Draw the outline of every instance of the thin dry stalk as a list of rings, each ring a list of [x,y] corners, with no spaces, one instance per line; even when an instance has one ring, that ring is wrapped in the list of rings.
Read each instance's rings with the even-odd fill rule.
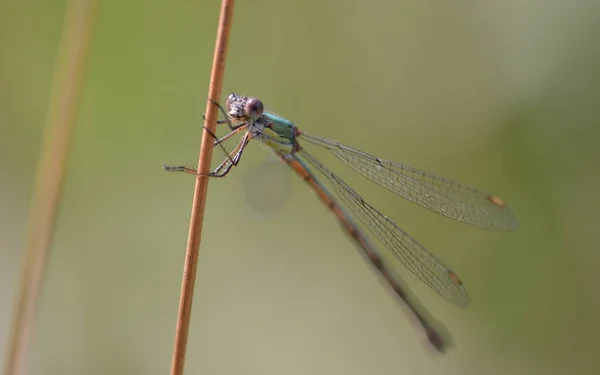
[[[209,178],[205,176],[210,172],[213,146],[213,139],[209,132],[215,133],[218,109],[213,103],[218,102],[221,94],[223,81],[229,36],[233,17],[234,0],[223,0],[222,2],[213,61],[206,111],[206,115],[198,165],[198,175],[196,180],[183,275],[175,337],[171,369],[171,375],[183,375],[186,350],[190,321],[199,250]]]
[[[21,280],[5,367],[5,375],[18,375],[24,373],[26,359],[30,344],[41,289],[43,283],[49,248],[52,238],[57,207],[68,153],[71,130],[76,112],[82,80],[87,60],[87,54],[92,32],[92,25],[96,8],[95,0],[72,0],[66,6],[66,12],[56,65],[40,159],[38,167],[28,224],[26,256]]]

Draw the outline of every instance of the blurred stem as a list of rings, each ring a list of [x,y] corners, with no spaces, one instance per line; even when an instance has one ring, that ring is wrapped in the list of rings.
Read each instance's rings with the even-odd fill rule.
[[[233,16],[234,0],[223,0],[222,4],[217,33],[206,111],[206,115],[198,165],[198,173],[195,186],[183,274],[174,345],[171,369],[171,375],[182,375],[183,373],[191,313],[199,250],[206,200],[209,179],[206,175],[210,172],[213,146],[213,139],[210,133],[214,134],[216,130],[218,107],[213,104],[218,102],[221,95],[229,37]]]
[[[95,0],[72,0],[66,4],[66,13],[58,53],[40,157],[31,205],[27,231],[27,246],[25,259],[5,367],[5,375],[18,375],[24,373],[26,356],[29,348],[48,256],[49,245],[52,239],[54,224],[68,152],[72,124],[75,117],[83,75],[87,60],[87,54],[92,32],[92,25],[96,8]]]

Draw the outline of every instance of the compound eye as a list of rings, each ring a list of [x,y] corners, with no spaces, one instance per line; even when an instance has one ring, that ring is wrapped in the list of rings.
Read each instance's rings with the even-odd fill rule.
[[[251,118],[255,119],[259,117],[263,114],[264,110],[264,107],[262,101],[258,99],[254,98],[249,98],[245,106],[245,111],[247,116]]]

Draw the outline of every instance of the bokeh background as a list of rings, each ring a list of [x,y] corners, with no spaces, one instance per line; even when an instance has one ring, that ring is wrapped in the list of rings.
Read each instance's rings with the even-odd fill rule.
[[[451,332],[455,346],[445,356],[432,353],[402,307],[363,263],[353,244],[303,182],[275,163],[265,148],[253,144],[228,179],[211,180],[186,366],[188,374],[599,374],[600,296],[597,290],[600,253],[597,243],[600,181],[600,3],[594,0],[400,1],[297,0],[293,1],[237,1],[224,88],[261,97],[269,108],[295,121],[304,131],[331,137],[387,158],[473,185],[502,196],[520,217],[519,232],[503,234],[487,232],[445,219],[400,199],[355,176],[323,152],[314,151],[367,198],[454,269],[468,286],[473,304],[465,311],[448,303],[394,262],[422,303]],[[165,374],[169,371],[194,178],[161,171],[162,164],[196,163],[220,1],[105,1],[100,2],[39,314],[29,364],[29,374]],[[0,353],[5,354],[25,243],[25,229],[65,5],[62,1],[0,3]]]

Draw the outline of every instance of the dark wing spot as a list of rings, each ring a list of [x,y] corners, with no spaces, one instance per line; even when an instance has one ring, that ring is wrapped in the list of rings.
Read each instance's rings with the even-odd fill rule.
[[[500,198],[496,196],[490,195],[487,198],[491,203],[499,207],[505,207],[506,205],[504,201]]]
[[[459,285],[459,286],[462,285],[462,281],[453,271],[449,270],[448,271],[448,275],[454,284]]]

